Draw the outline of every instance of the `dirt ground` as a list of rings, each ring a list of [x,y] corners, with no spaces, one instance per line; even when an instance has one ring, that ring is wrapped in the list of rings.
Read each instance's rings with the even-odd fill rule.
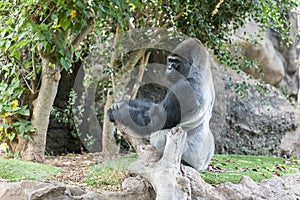
[[[63,172],[50,179],[51,180],[58,181],[66,184],[78,186],[87,191],[96,191],[100,192],[104,190],[109,190],[109,188],[100,188],[96,186],[92,187],[87,185],[84,181],[84,179],[88,176],[87,172],[90,165],[93,164],[106,161],[107,160],[113,158],[101,153],[84,153],[82,154],[71,154],[63,156],[55,156],[47,157],[46,160],[45,164],[49,164],[63,169]]]

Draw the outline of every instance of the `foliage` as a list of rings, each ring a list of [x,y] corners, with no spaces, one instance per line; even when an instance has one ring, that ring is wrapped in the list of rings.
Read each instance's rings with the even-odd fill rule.
[[[72,107],[75,103],[76,98],[76,94],[74,90],[71,90],[69,95],[69,99],[68,100],[65,108],[63,109],[62,110],[55,107],[52,108],[51,113],[51,114],[58,123],[62,123],[66,125],[71,131],[71,133],[73,137],[77,137],[76,129],[73,116]]]
[[[273,176],[281,176],[284,174],[297,173],[300,169],[300,165],[298,159],[287,159],[275,157],[261,156],[255,156],[233,155],[215,155],[211,161],[209,166],[209,170],[207,171],[200,172],[201,177],[207,182],[211,184],[218,184],[226,182],[238,183],[242,176],[248,176],[254,180],[254,181],[259,182],[265,179],[270,178]]]
[[[19,152],[12,152],[13,145],[12,144],[21,137],[26,139],[30,139],[30,133],[35,131],[28,120],[29,115],[29,111],[26,105],[23,105],[18,101],[25,90],[20,83],[18,72],[16,67],[10,64],[4,64],[0,70],[0,72],[2,79],[0,83],[0,137],[0,141],[2,141],[0,148],[8,153],[13,153],[18,154]]]
[[[52,1],[40,0],[13,0],[13,1],[0,1],[0,33],[1,37],[0,46],[0,58],[4,60],[8,65],[4,64],[0,61],[1,67],[5,68],[5,74],[1,73],[3,75],[1,89],[5,94],[1,96],[5,105],[0,109],[2,120],[1,135],[2,149],[10,147],[9,141],[13,140],[27,132],[34,131],[29,122],[31,112],[24,106],[27,105],[32,108],[32,101],[37,97],[39,90],[42,66],[41,58],[46,57],[51,61],[50,66],[60,65],[62,69],[69,70],[72,62],[77,58],[81,56],[81,50],[86,50],[83,48],[76,48],[92,28],[94,24],[100,25],[106,19],[106,15],[111,15],[111,19],[117,19],[113,21],[124,25],[124,14],[129,7],[130,1],[126,2],[117,0],[111,2],[107,1],[99,2],[80,0],[56,0]],[[12,90],[16,95],[10,98],[5,98]],[[8,81],[6,74],[13,74],[14,78]],[[19,106],[15,103],[19,100]],[[26,85],[27,89],[22,88]],[[27,118],[22,117],[24,114]],[[15,84],[7,84],[11,82]]]
[[[212,49],[217,56],[221,63],[234,68],[240,68],[246,66],[251,67],[252,63],[248,61],[240,62],[246,60],[240,56],[231,54],[231,41],[230,37],[234,32],[237,29],[245,24],[245,19],[251,18],[256,21],[263,32],[266,28],[270,28],[279,33],[282,40],[285,44],[289,44],[291,41],[289,35],[290,24],[287,13],[298,6],[300,1],[296,0],[275,1],[271,0],[255,1],[231,0],[214,0],[210,1],[202,0],[198,1],[188,0],[182,0],[173,4],[171,10],[176,10],[179,5],[183,6],[184,13],[175,24],[178,28],[178,30],[188,35],[199,38],[202,42]]]
[[[0,178],[5,179],[10,181],[29,180],[41,180],[59,173],[63,171],[62,170],[53,166],[29,162],[25,162],[20,160],[10,159],[0,159]]]
[[[94,18],[98,17],[102,18],[104,9],[102,4],[98,4],[92,1],[87,2],[79,0],[75,1],[69,0],[64,0],[48,1],[44,0],[36,1],[9,1],[1,2],[1,16],[3,22],[0,35],[4,36],[1,45],[5,47],[4,50],[10,56],[18,59],[22,53],[19,47],[24,46],[30,46],[32,52],[37,50],[37,45],[42,45],[45,53],[52,53],[54,62],[59,61],[62,67],[69,70],[72,59],[72,53],[69,49],[73,44],[75,37],[79,34],[82,29],[91,24]],[[4,22],[7,27],[4,27]]]

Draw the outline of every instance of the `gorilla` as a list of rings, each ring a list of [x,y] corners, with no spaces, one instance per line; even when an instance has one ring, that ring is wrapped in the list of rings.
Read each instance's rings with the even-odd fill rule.
[[[171,86],[168,90],[163,100],[159,103],[155,103],[150,100],[144,99],[123,100],[123,101],[113,104],[111,108],[107,112],[109,120],[117,125],[121,125],[126,128],[126,133],[144,137],[160,152],[163,153],[166,141],[165,136],[170,129],[176,126],[180,127],[187,132],[187,137],[185,145],[185,149],[182,156],[182,163],[190,166],[198,170],[203,170],[207,168],[208,164],[214,153],[214,139],[209,126],[209,122],[212,115],[212,109],[215,97],[215,91],[210,68],[212,61],[208,53],[202,43],[193,37],[180,43],[167,58],[167,66],[165,74],[166,78],[171,82]]]

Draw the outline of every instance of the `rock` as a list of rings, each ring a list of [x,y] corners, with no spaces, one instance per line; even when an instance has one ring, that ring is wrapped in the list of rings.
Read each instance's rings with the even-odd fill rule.
[[[283,175],[282,177],[274,177],[268,180],[263,181],[260,183],[256,183],[250,178],[246,176],[241,178],[240,182],[237,184],[227,182],[213,187],[209,185],[203,181],[199,181],[200,177],[194,172],[189,172],[188,177],[192,182],[192,199],[207,199],[211,200],[220,199],[233,199],[237,200],[244,199],[254,199],[258,200],[263,199],[273,199],[271,200],[280,199],[292,200],[300,198],[300,173],[294,174]],[[194,169],[186,169],[190,171]],[[197,192],[200,187],[200,192]]]
[[[264,39],[260,40],[256,36],[260,30],[259,26],[252,20],[250,20],[246,23],[245,28],[238,29],[236,33],[233,37],[234,41],[238,44],[241,49],[241,53],[245,56],[256,61],[262,68],[262,73],[254,67],[250,68],[245,67],[244,70],[256,78],[260,78],[266,82],[272,85],[277,85],[283,79],[284,73],[284,67],[282,62],[271,40],[270,40],[268,32],[261,33],[263,38]],[[251,38],[255,38],[258,40],[258,44],[254,44],[251,42]]]
[[[100,196],[102,195],[92,192],[87,193],[78,187],[66,185],[61,183],[55,182],[42,182],[23,180],[25,181],[16,182],[12,183],[2,182],[0,184],[0,199],[6,200],[10,199],[25,200],[54,200],[52,199],[59,200],[91,200],[95,199],[102,200],[106,199]]]
[[[211,122],[211,127],[215,135],[219,136],[216,140],[216,153],[237,154],[268,155],[277,155],[281,139],[287,132],[292,131],[298,126],[295,119],[294,109],[289,102],[281,92],[273,86],[266,84],[262,84],[255,80],[250,78],[243,72],[238,72],[228,68],[224,69],[218,65],[218,73],[222,75],[223,82],[219,81],[220,77],[217,75],[218,79],[215,83],[216,93],[216,101],[214,107],[214,113]],[[222,115],[217,114],[222,112]]]
[[[186,178],[188,178],[190,182],[192,200],[222,200],[233,199],[238,200],[247,199],[264,200],[262,199],[283,200],[291,200],[300,199],[300,172],[293,174],[288,174],[281,177],[274,176],[273,178],[257,183],[247,176],[242,177],[238,184],[226,182],[219,185],[213,186],[205,182],[199,175],[197,171],[190,167],[183,166],[182,171]],[[7,200],[11,199],[24,200],[98,200],[150,200],[155,199],[155,193],[151,186],[143,179],[139,177],[129,177],[123,182],[122,191],[97,193],[95,192],[86,192],[78,187],[55,182],[22,181],[13,183],[3,182],[0,183],[0,199]]]
[[[155,194],[153,190],[150,185],[140,178],[134,178],[130,177],[124,181],[123,186],[123,190],[118,192],[107,192],[101,193],[91,192],[87,192],[76,186],[67,185],[62,183],[56,182],[42,182],[25,180],[23,181],[11,183],[7,182],[0,182],[0,199],[3,200],[15,199],[18,200],[79,200],[133,200],[131,199],[140,200],[148,200],[155,199]]]
[[[130,177],[124,180],[124,181],[122,184],[122,189],[124,189],[125,193],[127,193],[127,195],[125,195],[128,200],[131,200],[135,198],[136,196],[136,195],[141,199],[147,199],[152,200],[150,199],[155,199],[155,193],[153,189],[149,183],[148,183],[143,179],[138,176],[136,177]],[[132,194],[130,195],[132,196],[128,195],[128,193]],[[130,190],[132,192],[129,192]]]
[[[300,182],[299,184],[300,173],[292,175],[292,174],[282,176],[282,178],[278,177],[274,177],[268,180],[266,180],[260,183],[255,183],[251,178],[247,177],[243,177],[238,184],[229,183],[225,183],[221,184],[217,187],[217,191],[223,196],[223,199],[275,199],[290,199],[290,200],[294,199],[298,199],[300,196]]]
[[[300,159],[300,124],[299,126],[300,120],[300,110],[297,110],[295,117],[295,121],[299,124],[297,124],[297,128],[294,130],[286,133],[282,139],[281,142],[280,147],[279,156],[284,156],[291,157],[289,156],[298,157],[296,158]]]
[[[195,170],[189,167],[183,167],[185,173],[187,178],[190,180],[191,187],[192,199],[198,200],[202,199],[204,200],[208,199],[213,200],[220,200],[222,199],[220,195],[216,192],[214,187],[207,183],[200,177],[198,172]]]
[[[281,199],[292,200],[300,198],[300,172],[296,174],[292,174],[284,175],[281,177],[274,176],[273,178],[257,183],[250,178],[246,176],[242,177],[238,184],[227,182],[216,186],[212,186],[204,182],[197,172],[193,169],[189,167],[184,167],[186,174],[187,178],[189,178],[191,182],[192,195],[192,199],[199,200],[201,199],[206,200],[223,200],[232,199],[236,200],[247,199],[253,199],[257,200],[268,199]]]
[[[279,54],[279,58],[280,58],[283,64],[285,73],[284,72],[284,77],[282,81],[280,82],[279,86],[280,90],[284,92],[284,94],[290,95],[294,95],[297,94],[299,87],[299,78],[296,76],[298,75],[299,63],[297,63],[297,59],[299,62],[299,55],[300,57],[299,51],[297,54],[297,45],[299,44],[298,37],[296,37],[299,28],[298,26],[297,17],[298,19],[297,13],[293,12],[289,12],[287,16],[290,22],[290,25],[289,36],[291,39],[291,43],[289,46],[280,44],[280,34],[277,33],[269,29],[270,33],[270,39],[272,43],[277,50]]]
[[[288,46],[281,43],[280,33],[274,32],[271,28],[264,31],[260,30],[259,26],[253,20],[249,20],[244,27],[239,28],[231,39],[240,46],[242,55],[255,60],[261,65],[262,74],[256,68],[244,68],[245,71],[253,76],[279,88],[287,95],[292,95],[297,94],[299,86],[298,85],[298,81],[297,73],[299,66],[296,62],[299,56],[296,51],[297,41],[296,35],[298,30],[297,18],[297,14],[291,12],[286,16],[290,21],[290,26],[291,24],[289,35],[291,39],[291,44]],[[257,35],[258,31],[261,31],[262,40]],[[257,44],[251,43],[256,40]]]

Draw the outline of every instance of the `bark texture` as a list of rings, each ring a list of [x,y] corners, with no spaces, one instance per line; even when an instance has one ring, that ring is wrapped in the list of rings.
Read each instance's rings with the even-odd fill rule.
[[[44,153],[46,144],[46,140],[47,130],[49,122],[50,112],[57,93],[59,80],[60,80],[60,67],[59,63],[52,64],[50,60],[50,56],[46,56],[41,53],[42,63],[41,85],[38,96],[33,102],[33,111],[31,121],[32,125],[35,129],[35,133],[32,136],[34,142],[28,140],[27,147],[22,156],[24,160],[28,160],[32,161],[43,162],[44,160]]]
[[[129,166],[129,172],[135,175],[138,175],[142,177],[151,184],[156,194],[156,200],[180,200],[191,199],[191,191],[190,180],[186,178],[181,168],[181,159],[184,148],[187,133],[183,129],[176,127],[171,129],[168,133],[166,137],[166,146],[162,155],[153,147],[146,144],[145,140],[141,138],[136,138],[126,134],[126,128],[118,124],[118,129],[122,132],[124,136],[133,146],[136,150],[138,154],[138,160]]]

